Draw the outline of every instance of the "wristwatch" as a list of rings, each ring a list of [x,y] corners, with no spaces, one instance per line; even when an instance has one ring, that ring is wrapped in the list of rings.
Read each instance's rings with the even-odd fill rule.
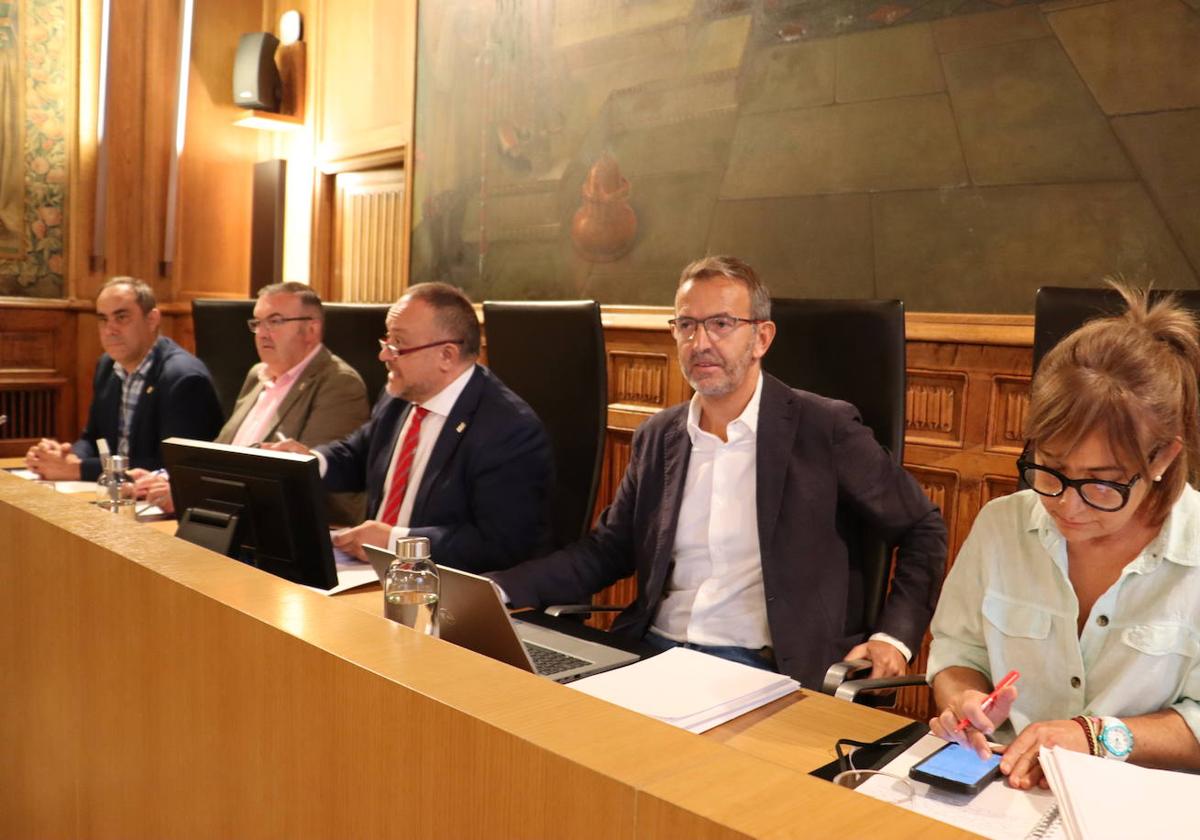
[[[1134,748],[1134,737],[1129,727],[1116,717],[1102,717],[1098,739],[1103,749],[1104,757],[1123,761],[1127,760]]]

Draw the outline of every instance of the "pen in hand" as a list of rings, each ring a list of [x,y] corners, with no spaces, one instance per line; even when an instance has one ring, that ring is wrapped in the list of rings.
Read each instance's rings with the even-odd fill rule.
[[[1018,671],[1012,670],[999,681],[992,692],[985,698],[981,704],[981,711],[985,713],[989,711],[993,706],[997,698],[1002,691],[1016,682],[1020,675]],[[961,734],[972,723],[964,716],[958,723],[954,731]]]

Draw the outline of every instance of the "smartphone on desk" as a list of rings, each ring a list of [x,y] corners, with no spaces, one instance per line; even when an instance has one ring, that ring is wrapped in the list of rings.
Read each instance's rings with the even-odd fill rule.
[[[909,773],[911,778],[945,790],[972,795],[976,794],[991,782],[999,773],[1000,756],[995,754],[983,761],[973,749],[951,742],[911,767]]]

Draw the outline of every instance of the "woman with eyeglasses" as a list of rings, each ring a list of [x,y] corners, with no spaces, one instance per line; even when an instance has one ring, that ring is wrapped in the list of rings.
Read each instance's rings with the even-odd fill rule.
[[[981,511],[946,580],[932,624],[933,639],[927,670],[940,714],[929,722],[934,733],[988,755],[988,738],[1006,744],[1000,767],[1013,787],[1047,786],[1037,761],[1039,747],[1053,745],[1152,767],[1200,768],[1200,494],[1191,485],[1200,466],[1200,424],[1197,401],[1200,349],[1195,319],[1169,299],[1150,305],[1144,292],[1120,289],[1128,308],[1123,315],[1089,322],[1057,345],[1042,362],[1034,378],[1026,424],[1027,447],[1017,466],[1029,489],[989,502]],[[994,685],[1012,670],[1020,671],[1019,682],[985,703]]]

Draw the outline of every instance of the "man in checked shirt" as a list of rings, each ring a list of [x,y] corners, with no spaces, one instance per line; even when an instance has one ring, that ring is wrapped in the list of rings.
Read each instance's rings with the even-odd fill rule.
[[[44,439],[27,451],[26,465],[44,479],[95,481],[101,469],[97,441],[104,439],[112,453],[127,455],[130,466],[153,470],[162,466],[160,441],[171,436],[211,441],[220,429],[224,418],[205,364],[170,339],[158,335],[161,318],[152,290],[143,281],[130,277],[114,277],[102,287],[96,301],[96,314],[103,353],[97,365],[87,425],[74,444]]]

